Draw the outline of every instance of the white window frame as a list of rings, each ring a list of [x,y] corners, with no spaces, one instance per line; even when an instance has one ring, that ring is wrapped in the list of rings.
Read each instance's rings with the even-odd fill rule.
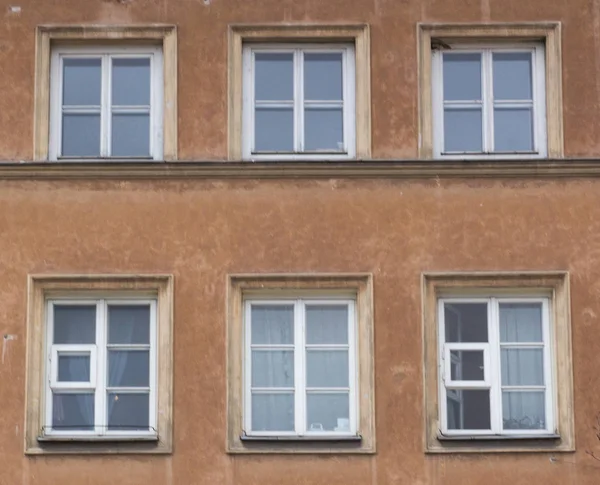
[[[550,302],[548,297],[493,297],[482,298],[443,297],[438,299],[438,336],[439,394],[440,430],[443,436],[514,436],[532,437],[557,434],[555,418],[556,392],[554,365],[554,349],[550,311]],[[505,303],[540,303],[542,307],[542,322],[544,386],[514,386],[529,390],[538,388],[545,390],[545,415],[546,425],[545,429],[503,429],[502,412],[502,390],[513,387],[501,385],[501,350],[502,346],[527,348],[531,347],[540,348],[540,343],[501,343],[499,331],[499,305]],[[488,343],[445,343],[445,316],[444,307],[446,303],[483,303],[487,304]],[[448,429],[448,412],[446,398],[446,393],[470,389],[490,389],[490,430],[464,430]],[[489,367],[483,381],[450,381],[450,371],[449,352],[456,349],[481,350],[489,357],[484,358],[484,365]]]
[[[61,46],[52,48],[51,61],[50,95],[49,159],[53,161],[64,160],[96,160],[100,159],[115,160],[163,160],[163,93],[164,89],[163,74],[163,58],[162,47],[150,45],[146,46],[98,46]],[[129,58],[146,57],[150,59],[150,106],[143,109],[137,106],[121,107],[117,111],[123,113],[133,113],[137,112],[150,113],[149,155],[128,157],[111,155],[111,113],[113,112],[111,104],[111,58]],[[62,134],[63,58],[92,57],[101,58],[101,110],[91,107],[74,107],[67,110],[70,112],[100,114],[100,155],[96,157],[62,156]]]
[[[243,370],[244,392],[244,415],[243,419],[244,427],[243,432],[248,436],[266,437],[270,436],[287,437],[352,437],[357,435],[359,414],[359,409],[357,391],[358,386],[356,330],[357,324],[355,306],[356,300],[341,297],[337,298],[332,296],[320,298],[271,299],[259,298],[246,298],[244,304],[244,366]],[[251,401],[252,391],[251,379],[252,371],[251,349],[261,345],[251,346],[251,308],[253,304],[266,305],[294,305],[294,344],[281,345],[276,347],[294,350],[294,387],[285,389],[294,391],[294,409],[295,431],[252,431],[252,405]],[[315,390],[306,386],[306,348],[318,348],[325,349],[346,347],[348,351],[349,373],[349,431],[319,431],[307,429],[306,422],[306,404],[307,390]],[[307,346],[305,342],[305,306],[316,305],[348,305],[348,344],[311,344]],[[339,392],[343,388],[317,388],[323,392]],[[267,388],[272,391],[277,388]]]
[[[541,43],[527,43],[525,44],[453,44],[450,49],[438,49],[432,51],[432,98],[434,147],[434,157],[444,159],[472,159],[483,158],[498,159],[515,158],[519,159],[530,158],[546,158],[548,151],[547,134],[545,48]],[[482,152],[444,152],[444,114],[443,75],[443,54],[452,52],[469,53],[482,53],[481,78],[482,102],[445,102],[459,106],[482,106]],[[532,103],[520,100],[514,101],[493,101],[493,76],[492,53],[512,53],[527,52],[532,53]],[[521,152],[494,152],[494,104],[510,107],[533,107],[533,150]]]
[[[47,359],[46,374],[44,436],[78,438],[83,439],[93,437],[111,439],[120,438],[153,437],[157,436],[157,327],[157,299],[139,298],[74,299],[68,298],[51,298],[46,301],[46,349]],[[107,385],[107,355],[109,347],[132,350],[136,348],[143,349],[149,348],[149,388],[131,388],[123,387],[113,388],[128,393],[142,392],[149,393],[149,422],[147,431],[141,430],[108,430],[108,405],[106,395],[112,388]],[[96,344],[53,344],[54,316],[55,305],[96,306]],[[108,307],[120,305],[150,306],[150,344],[108,344]],[[53,405],[52,390],[59,390],[64,393],[94,390],[94,429],[90,431],[78,430],[56,430],[52,428]],[[90,370],[91,378],[89,383],[56,383],[57,362],[56,355],[62,352],[78,354],[87,353],[96,360],[90,360]]]
[[[355,49],[353,44],[246,44],[243,48],[243,84],[242,127],[242,157],[246,160],[297,160],[326,159],[330,160],[351,159],[356,157],[356,84]],[[254,86],[254,53],[294,53],[294,98],[293,102],[294,114],[294,152],[255,152],[255,132],[254,115],[255,111]],[[317,53],[342,53],[343,71],[343,149],[338,151],[304,151],[304,107],[303,56],[304,52]],[[326,107],[330,105],[340,107],[339,101],[314,101],[310,104]],[[281,103],[271,102],[267,105],[282,107]],[[286,108],[293,105],[285,102]]]

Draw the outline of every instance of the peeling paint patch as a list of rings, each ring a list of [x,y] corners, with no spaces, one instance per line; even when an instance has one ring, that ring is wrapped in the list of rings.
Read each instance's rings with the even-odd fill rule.
[[[5,357],[8,353],[8,342],[12,340],[16,340],[18,336],[9,334],[5,334],[3,338],[2,349],[2,354],[1,361],[4,365]]]

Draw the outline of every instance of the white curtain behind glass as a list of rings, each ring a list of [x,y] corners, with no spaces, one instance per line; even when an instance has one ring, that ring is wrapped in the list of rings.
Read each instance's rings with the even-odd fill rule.
[[[504,429],[545,429],[545,390],[541,388],[536,389],[531,386],[544,386],[544,347],[542,327],[542,308],[540,303],[516,303],[512,304],[500,304],[500,326],[501,360],[503,416]],[[514,344],[531,344],[524,348]]]

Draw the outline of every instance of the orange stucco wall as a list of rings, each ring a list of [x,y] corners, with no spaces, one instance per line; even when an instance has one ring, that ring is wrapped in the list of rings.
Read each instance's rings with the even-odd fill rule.
[[[600,464],[585,452],[600,449],[593,430],[600,403],[600,179],[540,180],[319,180],[17,181],[0,180],[0,335],[12,336],[2,344],[0,364],[0,485],[103,484],[148,485],[501,485],[594,485],[600,483]],[[418,135],[416,47],[416,22],[562,21],[565,149],[567,156],[597,157],[600,153],[600,0],[515,0],[111,0],[5,0],[0,3],[0,161],[32,160],[34,26],[53,23],[171,23],[179,27],[179,155],[182,160],[221,160],[227,156],[227,111],[226,30],[229,23],[307,22],[365,22],[371,25],[373,158],[416,158]],[[420,276],[423,271],[566,270],[571,272],[576,438],[577,452],[564,454],[498,454],[430,456],[423,454],[422,347]],[[226,373],[225,344],[225,274],[254,272],[370,272],[374,273],[377,455],[363,456],[234,456],[225,454]],[[29,273],[113,273],[159,272],[175,274],[174,453],[167,456],[24,456],[26,278]]]

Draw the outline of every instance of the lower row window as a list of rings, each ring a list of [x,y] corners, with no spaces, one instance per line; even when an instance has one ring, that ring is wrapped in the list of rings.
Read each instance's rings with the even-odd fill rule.
[[[554,396],[550,342],[549,301],[545,298],[526,298],[516,299],[502,298],[466,299],[447,298],[439,300],[440,370],[440,404],[442,420],[442,434],[449,435],[532,435],[554,433]]]
[[[46,422],[44,428],[44,435],[95,436],[111,436],[156,435],[156,300],[49,300],[47,309],[48,375]]]
[[[321,300],[247,300],[245,307],[245,431],[247,435],[307,436],[330,435],[351,435],[357,433],[355,315],[354,301],[333,299]]]

